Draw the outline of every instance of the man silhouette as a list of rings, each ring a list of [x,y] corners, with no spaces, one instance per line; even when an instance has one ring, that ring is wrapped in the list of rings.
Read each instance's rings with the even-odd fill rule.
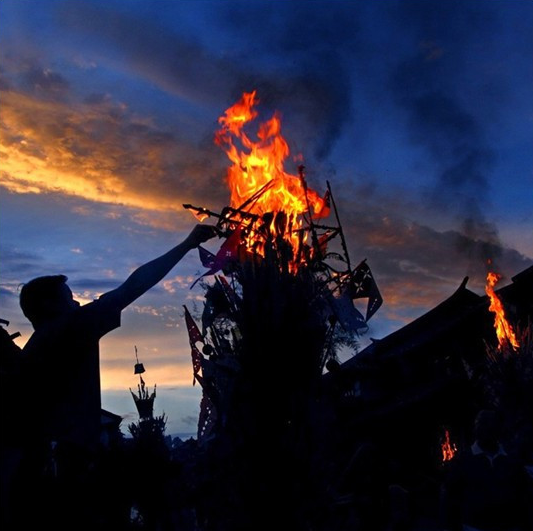
[[[14,518],[23,517],[29,507],[24,507],[32,496],[32,489],[41,490],[33,493],[40,501],[39,518],[43,518],[61,497],[61,515],[52,510],[50,523],[65,523],[78,528],[84,522],[71,520],[82,518],[80,510],[87,516],[89,493],[87,487],[87,472],[91,467],[100,439],[100,410],[99,339],[120,325],[121,311],[165,277],[187,252],[216,235],[217,228],[207,225],[197,225],[185,239],[166,253],[136,269],[123,284],[92,302],[82,306],[75,300],[64,275],[47,276],[34,279],[23,286],[20,293],[20,303],[23,313],[32,323],[34,332],[23,349],[21,357],[21,371],[24,376],[25,386],[17,406],[32,412],[36,421],[29,428],[18,487],[20,507],[16,508]],[[45,497],[52,491],[43,492],[41,479],[46,476],[53,476],[53,487],[60,490],[53,495],[54,500]]]
[[[466,449],[452,460],[443,485],[443,506],[444,526],[446,530],[479,531],[524,531],[531,528],[527,521],[527,478],[524,467],[512,456],[507,453],[501,442],[503,419],[499,412],[492,410],[481,410],[476,417],[474,425],[474,442],[470,448]]]

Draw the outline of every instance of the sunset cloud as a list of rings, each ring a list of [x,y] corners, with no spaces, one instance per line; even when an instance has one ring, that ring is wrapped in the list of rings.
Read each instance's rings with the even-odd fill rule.
[[[113,204],[164,213],[175,213],[183,210],[182,203],[214,191],[209,185],[213,167],[198,146],[170,132],[162,130],[147,119],[135,116],[123,105],[106,101],[95,103],[40,99],[30,94],[8,90],[2,92],[2,124],[0,132],[2,167],[1,185],[15,193],[57,193],[71,195],[97,202]],[[221,178],[219,189],[224,189]]]

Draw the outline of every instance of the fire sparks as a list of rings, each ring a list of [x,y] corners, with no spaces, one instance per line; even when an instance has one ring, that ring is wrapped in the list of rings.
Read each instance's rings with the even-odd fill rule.
[[[490,311],[494,313],[494,326],[498,340],[500,349],[509,344],[516,349],[520,347],[514,331],[512,327],[505,317],[505,312],[501,301],[496,294],[494,290],[494,285],[500,280],[501,275],[490,271],[487,275],[487,281],[485,290],[490,300],[489,312]]]
[[[290,153],[288,145],[281,133],[281,121],[279,113],[275,113],[271,119],[260,125],[257,134],[257,142],[253,140],[244,130],[245,125],[255,119],[258,113],[254,108],[258,103],[255,92],[244,93],[241,100],[225,111],[224,115],[219,118],[221,128],[215,135],[215,143],[223,148],[232,164],[227,173],[227,181],[231,194],[231,208],[244,210],[242,205],[246,204],[245,213],[254,214],[257,218],[243,217],[242,224],[250,226],[246,243],[247,247],[262,254],[263,238],[260,234],[260,225],[268,222],[268,234],[274,238],[280,237],[290,244],[295,257],[302,242],[299,234],[303,227],[302,215],[308,214],[320,218],[326,209],[325,201],[314,191],[307,187],[303,174],[293,175],[284,171],[284,162]],[[261,219],[254,222],[250,219]]]
[[[449,431],[445,429],[443,440],[441,444],[442,457],[442,461],[445,462],[450,461],[454,456],[457,450],[457,448],[455,444],[451,442]]]

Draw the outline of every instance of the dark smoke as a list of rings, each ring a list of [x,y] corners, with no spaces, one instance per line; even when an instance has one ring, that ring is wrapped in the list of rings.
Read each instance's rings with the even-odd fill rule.
[[[424,148],[434,161],[437,170],[434,188],[426,198],[435,208],[452,213],[458,218],[464,239],[459,237],[456,244],[458,249],[464,251],[474,259],[494,258],[500,245],[497,227],[487,218],[490,175],[495,161],[495,150],[488,141],[483,120],[461,94],[461,81],[468,67],[466,53],[478,30],[487,31],[487,25],[492,23],[491,13],[484,4],[482,13],[472,2],[427,3],[416,1],[400,3],[397,13],[399,20],[412,26],[418,41],[419,48],[414,55],[397,66],[390,78],[390,85],[395,101],[404,111],[412,141]],[[444,48],[438,43],[447,43]]]

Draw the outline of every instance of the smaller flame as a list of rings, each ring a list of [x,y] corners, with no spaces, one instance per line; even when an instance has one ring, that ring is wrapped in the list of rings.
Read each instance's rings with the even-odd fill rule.
[[[451,442],[449,431],[445,428],[444,439],[441,445],[442,457],[442,462],[446,462],[451,460],[454,456],[457,451],[457,448],[455,444]]]
[[[505,312],[501,301],[496,294],[494,290],[495,284],[501,279],[501,275],[490,271],[487,275],[487,282],[485,290],[490,300],[489,310],[495,314],[494,321],[494,326],[499,344],[499,349],[502,349],[505,345],[510,344],[513,348],[517,349],[520,347],[514,331],[512,327],[505,317]]]

